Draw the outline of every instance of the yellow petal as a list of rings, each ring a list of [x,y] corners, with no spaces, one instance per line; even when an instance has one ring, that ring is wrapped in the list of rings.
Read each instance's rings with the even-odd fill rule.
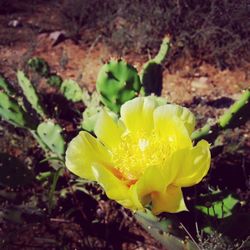
[[[121,139],[121,136],[124,130],[125,130],[124,126],[121,121],[117,120],[117,121],[112,117],[105,111],[102,111],[100,114],[96,123],[94,131],[99,140],[104,143],[104,145],[110,148],[116,147],[119,143]]]
[[[70,171],[79,176],[90,180],[94,180],[95,178],[92,172],[91,166],[93,163],[97,163],[101,164],[108,165],[110,161],[110,156],[108,152],[104,146],[95,138],[87,132],[80,132],[69,144],[66,153],[66,166]]]
[[[163,171],[157,166],[152,166],[147,168],[145,172],[140,179],[136,182],[135,187],[136,185],[136,191],[138,198],[144,205],[148,203],[150,198],[150,194],[153,192],[162,192],[165,188],[167,184],[167,179],[166,175],[164,175]]]
[[[178,106],[180,105],[170,104],[166,104],[161,110],[161,112],[164,108],[164,115],[168,117],[178,117],[184,124],[189,133],[190,136],[194,130],[195,124],[195,117],[192,112],[188,109],[184,107]]]
[[[129,101],[122,105],[121,110],[121,119],[124,123],[128,129],[129,131],[134,132],[142,131],[146,133],[148,133],[152,130],[153,126],[153,112],[156,106],[156,103],[151,99],[142,97],[138,97],[134,99]]]
[[[170,185],[166,190],[165,192],[158,192],[152,193],[151,198],[152,196],[152,211],[155,215],[160,214],[161,212],[165,212],[176,213],[181,211],[185,211],[187,210],[183,197],[182,192],[180,187],[176,187],[172,185]]]
[[[186,187],[194,185],[200,182],[202,179],[207,173],[209,169],[210,165],[211,158],[208,141],[202,140],[195,147],[191,149],[187,150],[181,154],[179,154],[179,158],[182,159],[182,162],[175,161],[175,162],[172,167],[179,170],[176,172],[178,173],[174,181],[173,180],[173,184],[177,186]]]
[[[179,116],[175,115],[174,111],[172,111],[172,108],[176,105],[164,105],[156,108],[153,115],[154,117],[154,128],[157,133],[163,138],[167,138],[171,144],[172,141],[174,146],[175,144],[175,150],[190,147],[192,146],[192,142],[190,138],[189,133],[184,123]]]
[[[95,177],[95,180],[102,186],[105,191],[105,192],[109,198],[115,200],[120,204],[127,208],[134,210],[138,209],[142,209],[142,205],[137,201],[133,194],[133,190],[127,186],[119,179],[109,170],[103,166],[102,165],[94,164],[92,167],[93,173]]]

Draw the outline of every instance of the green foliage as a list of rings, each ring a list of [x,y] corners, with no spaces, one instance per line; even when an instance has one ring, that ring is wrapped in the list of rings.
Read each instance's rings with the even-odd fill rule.
[[[62,79],[61,77],[55,74],[53,74],[48,77],[47,82],[50,86],[58,88],[60,88],[63,80]]]
[[[137,212],[135,215],[136,220],[142,225],[144,229],[165,247],[167,248],[165,249],[186,250],[184,249],[194,250],[198,249],[196,245],[197,244],[195,244],[189,240],[183,240],[180,238],[176,237],[173,233],[177,234],[177,231],[173,232],[173,223],[175,223],[174,227],[175,227],[178,232],[178,233],[180,233],[178,227],[175,222],[168,219],[166,220],[161,220],[153,215],[150,211],[146,210],[146,212]]]
[[[62,133],[62,128],[57,124],[50,120],[43,122],[37,127],[37,133],[40,138],[45,145],[53,152],[55,153],[60,157],[62,157],[64,155],[65,149],[65,142],[61,133]]]
[[[5,93],[4,92],[0,92],[0,116],[7,121],[12,124],[19,127],[29,127],[29,128],[33,127],[33,124],[30,122],[31,120],[21,107],[20,107],[15,99],[9,96]]]
[[[193,132],[192,137],[192,139],[198,141],[202,139],[205,139],[214,142],[221,131],[221,130],[229,128],[233,128],[238,126],[246,122],[250,117],[250,90],[248,89],[244,91],[240,97],[215,123],[211,125],[207,124],[203,127]]]
[[[0,75],[0,90],[4,90],[5,93],[8,93],[6,94],[10,96],[14,95],[14,91],[13,89],[7,81]]]
[[[43,118],[45,119],[46,116],[43,108],[41,105],[39,98],[34,87],[30,81],[25,75],[24,72],[20,71],[18,71],[17,74],[18,83],[22,89],[23,93],[31,105],[34,110]]]
[[[72,102],[77,102],[82,100],[82,90],[76,81],[75,81],[71,79],[66,79],[68,80],[64,80],[60,88],[60,90],[67,100],[74,101]]]
[[[28,64],[30,68],[31,68],[41,76],[44,77],[48,77],[50,73],[50,69],[48,64],[44,59],[36,57],[32,57],[34,58],[29,59]]]
[[[86,108],[83,113],[82,115],[83,119],[81,124],[82,128],[90,132],[92,132],[94,129],[98,116],[99,112],[101,111],[100,98],[99,94],[97,92],[93,92],[92,95],[89,95],[86,90],[83,93],[83,101],[86,106]]]
[[[210,216],[215,217],[219,219],[225,218],[232,215],[232,211],[235,206],[239,201],[239,200],[234,198],[230,193],[229,195],[220,200],[218,199],[208,204],[208,206],[203,206],[199,205],[195,207],[203,213]]]
[[[249,119],[250,113],[250,102],[249,104],[250,98],[250,90],[245,90],[239,99],[220,117],[218,123],[221,128],[223,128],[234,127],[236,122],[236,125],[238,125],[238,120],[244,120]]]
[[[169,52],[170,48],[170,38],[169,36],[165,36],[162,42],[160,49],[158,53],[153,60],[154,62],[158,64],[162,64],[165,58]]]
[[[143,92],[147,95],[154,93],[159,96],[161,93],[163,77],[162,76],[163,70],[162,65],[161,65],[169,51],[170,47],[170,39],[167,35],[163,40],[159,51],[157,55],[152,59],[143,65],[143,68],[141,74],[141,80],[143,87]]]
[[[85,109],[82,115],[83,119],[81,125],[83,129],[89,131],[89,132],[93,132],[96,122],[98,118],[98,115],[101,110],[100,106],[99,108],[90,107]]]
[[[115,112],[119,112],[121,105],[127,101],[137,96],[139,93],[141,86],[140,80],[136,69],[122,60],[111,60],[102,67],[98,75],[96,84],[97,90],[101,96],[101,101],[110,109]]]
[[[1,171],[0,178],[0,185],[7,187],[13,188],[30,184],[34,179],[34,176],[31,170],[29,170],[27,166],[24,165],[21,161],[16,158],[4,153],[0,153],[0,167]]]

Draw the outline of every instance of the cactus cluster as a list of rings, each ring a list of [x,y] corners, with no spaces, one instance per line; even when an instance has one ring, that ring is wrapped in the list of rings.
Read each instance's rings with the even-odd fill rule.
[[[112,59],[102,67],[98,75],[96,84],[97,90],[100,94],[102,103],[108,107],[111,110],[117,113],[120,109],[121,105],[127,101],[139,95],[139,94],[146,95],[154,94],[159,95],[161,94],[162,82],[162,73],[163,69],[161,65],[167,54],[169,50],[170,46],[170,39],[167,35],[163,40],[161,47],[158,53],[155,57],[144,64],[141,74],[139,76],[136,69],[121,59],[117,60]]]
[[[121,105],[127,101],[137,96],[138,96],[139,92],[141,88],[141,83],[136,69],[132,66],[128,64],[124,61],[120,59],[116,60],[111,60],[102,67],[98,75],[96,85],[97,90],[100,94],[102,103],[108,107],[111,110],[115,112],[119,112]]]
[[[0,115],[3,119],[12,124],[18,127],[22,127],[27,129],[31,132],[34,137],[44,150],[46,155],[49,157],[56,155],[58,157],[62,159],[65,149],[65,142],[61,133],[63,129],[57,124],[56,124],[51,120],[47,120],[45,112],[41,102],[37,93],[34,87],[30,81],[25,75],[22,71],[18,71],[17,76],[18,82],[23,92],[24,96],[34,110],[39,116],[40,114],[40,119],[47,121],[35,121],[25,109],[18,103],[16,95],[17,93],[13,90],[8,82],[2,77],[0,77]]]
[[[49,65],[44,59],[38,57],[34,57],[28,60],[28,66],[39,75],[47,79],[47,82],[50,86],[60,88],[62,82],[62,78],[58,75],[54,73],[51,72]]]

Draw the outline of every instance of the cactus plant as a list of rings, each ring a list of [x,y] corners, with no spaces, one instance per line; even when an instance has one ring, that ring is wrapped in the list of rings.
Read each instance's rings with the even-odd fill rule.
[[[66,79],[68,80],[64,80],[60,88],[60,90],[67,100],[74,101],[72,102],[77,102],[82,100],[82,90],[76,81],[75,81],[71,79]]]
[[[59,76],[55,74],[51,74],[47,79],[47,82],[50,86],[60,88],[62,83],[62,78]]]
[[[41,105],[40,101],[35,89],[28,78],[25,76],[24,72],[20,71],[18,71],[17,74],[18,83],[22,89],[23,93],[31,105],[34,110],[35,110],[44,120],[46,116],[43,108]]]
[[[50,69],[48,64],[44,59],[36,57],[32,57],[34,58],[29,59],[28,64],[28,66],[38,73],[40,76],[44,77],[48,77],[50,73]]]
[[[203,127],[193,132],[192,137],[192,139],[198,141],[202,139],[206,139],[212,142],[218,135],[221,130],[229,128],[232,128],[241,124],[247,120],[250,116],[250,91],[249,89],[244,91],[239,99],[240,100],[235,101],[235,102],[218,120],[218,121],[211,125],[207,124]]]
[[[4,92],[0,92],[0,116],[7,121],[12,124],[16,126],[21,127],[34,128],[35,124],[32,123],[30,118],[18,104],[16,100],[5,93]]]
[[[86,89],[83,93],[82,99],[84,104],[85,104],[86,108],[83,113],[82,115],[83,119],[81,124],[82,128],[90,132],[92,132],[94,129],[98,116],[98,115],[102,108],[101,109],[100,102],[100,98],[99,94],[95,91],[90,95],[88,93]]]
[[[169,51],[170,47],[170,40],[169,36],[166,36],[163,40],[160,49],[158,53],[155,57],[144,64],[143,67],[141,74],[141,80],[143,87],[142,91],[143,89],[144,94],[148,95],[152,93],[159,95],[161,94],[162,84],[162,74],[163,70],[161,65]]]
[[[65,142],[61,133],[62,133],[62,129],[59,125],[54,123],[52,120],[47,120],[49,121],[42,122],[37,128],[37,133],[40,138],[45,145],[53,152],[59,156],[61,159],[64,154],[65,150]]]
[[[247,90],[243,92],[241,96],[228,110],[228,111],[223,114],[219,119],[218,123],[221,128],[226,128],[231,127],[237,125],[239,119],[240,120],[244,120],[248,118],[249,118],[250,112],[250,102],[249,104],[250,98],[250,90]]]
[[[96,84],[97,90],[101,96],[101,101],[110,109],[115,112],[119,112],[120,108],[122,104],[138,95],[141,87],[140,79],[135,68],[124,61],[120,59],[121,60],[112,60],[105,64],[101,69],[98,75]]]
[[[13,89],[7,81],[0,75],[0,89],[4,90],[5,93],[8,93],[6,94],[10,96],[14,95],[14,91]]]
[[[155,217],[150,211],[146,210],[146,212],[139,212],[135,213],[135,217],[136,219],[148,233],[164,246],[166,249],[185,250],[185,249],[194,250],[199,249],[199,247],[193,241],[187,240],[182,240],[182,239],[175,236],[172,231],[172,226],[173,226],[170,220],[159,220],[159,218]]]

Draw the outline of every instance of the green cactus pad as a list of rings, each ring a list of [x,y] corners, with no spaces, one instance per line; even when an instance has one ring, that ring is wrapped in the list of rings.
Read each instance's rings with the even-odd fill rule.
[[[37,128],[37,133],[40,138],[45,145],[53,152],[60,156],[60,157],[64,155],[65,149],[65,142],[62,136],[62,128],[57,124],[50,120],[49,120],[39,124],[39,126]]]
[[[62,78],[59,76],[55,74],[53,74],[49,76],[47,80],[47,82],[50,86],[58,88],[60,88],[60,87],[62,83]]]
[[[9,96],[14,95],[14,91],[13,89],[7,81],[0,75],[0,89],[4,90]]]
[[[98,116],[98,115],[102,108],[100,104],[100,96],[95,90],[91,95],[85,90],[83,93],[83,99],[82,97],[83,102],[86,106],[87,107],[82,114],[83,119],[81,124],[82,128],[90,132],[93,132]]]
[[[132,99],[138,95],[141,88],[141,83],[136,69],[132,66],[121,60],[112,60],[103,66],[98,74],[96,87],[101,96],[101,101],[110,109],[115,112],[119,112],[121,105],[127,101]]]
[[[192,241],[188,240],[184,240],[182,239],[183,237],[182,233],[178,227],[176,222],[172,220],[169,219],[165,220],[158,220],[160,219],[156,217],[148,210],[145,211],[147,212],[136,212],[135,215],[136,220],[141,224],[144,229],[167,249],[183,250],[187,249],[191,250],[195,250],[199,249],[197,247]],[[175,234],[180,234],[180,236],[175,236]],[[181,238],[178,237],[182,236]]]
[[[149,95],[153,93],[157,95],[161,95],[162,86],[163,82],[163,76],[162,78],[163,70],[161,63],[162,64],[169,51],[170,47],[170,39],[167,35],[163,40],[160,49],[158,53],[155,57],[144,64],[143,67],[141,74],[141,81],[143,86],[144,94]]]
[[[29,67],[33,69],[35,71],[41,76],[44,77],[48,77],[50,73],[50,69],[48,64],[44,59],[36,57],[32,57],[34,58],[31,58],[28,62]]]
[[[14,98],[10,97],[5,93],[4,92],[0,92],[0,115],[3,119],[16,126],[21,127],[25,127],[29,125],[30,126],[29,122],[25,113]]]
[[[66,79],[68,80],[64,80],[60,88],[60,90],[67,100],[74,101],[72,102],[77,102],[82,100],[82,90],[76,81],[75,81],[71,79]]]
[[[18,71],[17,74],[18,83],[22,89],[23,93],[31,105],[34,110],[43,118],[45,118],[45,113],[43,107],[42,107],[38,96],[35,89],[29,79],[25,76],[24,72],[20,71]]]

